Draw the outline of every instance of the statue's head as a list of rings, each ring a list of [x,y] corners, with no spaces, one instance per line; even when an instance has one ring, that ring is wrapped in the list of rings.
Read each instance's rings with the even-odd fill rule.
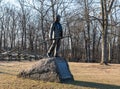
[[[60,15],[56,15],[55,20],[55,21],[59,22],[61,17]]]

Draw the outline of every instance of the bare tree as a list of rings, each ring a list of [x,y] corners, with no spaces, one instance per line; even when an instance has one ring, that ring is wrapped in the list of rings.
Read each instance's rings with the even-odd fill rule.
[[[114,0],[110,0],[110,4],[109,7],[107,3],[109,2],[105,0],[101,0],[101,4],[102,10],[101,8],[102,12],[102,51],[101,64],[105,63],[106,65],[108,61],[107,57],[108,59],[107,54],[107,40],[108,26],[108,16],[111,11],[112,5],[113,7]]]

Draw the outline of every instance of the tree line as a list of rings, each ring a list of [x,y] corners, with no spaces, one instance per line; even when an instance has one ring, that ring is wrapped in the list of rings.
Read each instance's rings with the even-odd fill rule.
[[[48,35],[49,33],[49,29],[51,24],[54,20],[56,14],[60,14],[62,18],[61,21],[62,27],[63,25],[64,36],[69,36],[62,40],[61,45],[60,55],[64,57],[70,61],[76,61],[95,62],[99,62],[102,64],[107,64],[108,62],[119,63],[120,63],[120,21],[119,17],[120,11],[120,1],[118,0],[30,0],[16,0],[16,5],[13,5],[9,3],[5,3],[4,0],[0,0],[0,49],[0,53],[6,52],[7,51],[20,52],[32,54],[45,56],[51,42],[50,43]]]

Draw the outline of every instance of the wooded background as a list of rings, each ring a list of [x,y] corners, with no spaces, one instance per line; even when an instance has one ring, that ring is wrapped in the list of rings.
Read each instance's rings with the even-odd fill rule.
[[[2,54],[9,53],[26,54],[33,55],[37,56],[38,55],[42,57],[45,56],[51,42],[50,41],[44,42],[50,38],[48,36],[51,23],[53,23],[55,15],[57,14],[61,15],[61,23],[63,27],[64,35],[65,36],[70,35],[70,37],[64,38],[61,43],[60,55],[64,57],[70,61],[93,62],[99,62],[107,64],[109,62],[116,63],[120,63],[120,0],[16,0],[16,4],[6,3],[5,0],[0,0],[0,50],[1,56],[0,60],[4,60]]]

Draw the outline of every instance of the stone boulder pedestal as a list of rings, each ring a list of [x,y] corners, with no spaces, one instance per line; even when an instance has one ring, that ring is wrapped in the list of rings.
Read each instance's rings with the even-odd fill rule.
[[[60,57],[53,57],[51,58],[45,58],[40,60],[31,67],[32,68],[22,70],[18,75],[18,77],[28,78],[32,79],[45,81],[50,82],[65,82],[74,81],[73,76],[70,71],[69,68],[69,66],[67,62],[64,58]]]

